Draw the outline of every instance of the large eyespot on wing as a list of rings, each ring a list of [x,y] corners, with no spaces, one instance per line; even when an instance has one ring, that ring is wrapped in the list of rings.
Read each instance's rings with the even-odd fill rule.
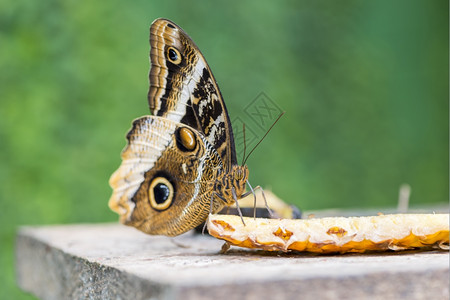
[[[233,135],[231,125],[225,104],[215,79],[203,55],[192,40],[178,25],[167,19],[157,19],[152,24],[150,30],[150,40],[151,46],[150,57],[151,61],[150,78],[150,86],[148,99],[151,112],[155,115],[188,125],[202,133],[219,154],[226,167],[230,170],[232,165],[237,163]]]
[[[148,191],[148,196],[151,207],[156,210],[161,211],[165,210],[169,208],[173,202],[175,193],[174,186],[165,176],[160,176],[153,178],[150,184]]]
[[[133,126],[127,136],[128,144],[122,154],[122,163],[118,170],[112,175],[110,181],[113,191],[109,204],[110,208],[119,214],[121,222],[127,225],[133,226],[149,234],[160,234],[172,236],[180,234],[194,228],[205,220],[208,216],[212,190],[208,189],[208,184],[214,180],[215,170],[223,168],[219,155],[204,137],[196,130],[186,125],[162,118],[153,116],[146,116],[134,121]],[[224,205],[215,200],[213,210],[216,211]]]

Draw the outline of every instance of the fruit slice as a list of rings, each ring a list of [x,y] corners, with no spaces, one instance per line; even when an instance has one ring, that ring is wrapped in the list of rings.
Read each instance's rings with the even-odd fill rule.
[[[272,251],[299,251],[321,253],[338,253],[395,250],[418,249],[436,249],[449,250],[449,214],[395,214],[366,217],[335,217],[311,219],[280,219],[244,218],[245,226],[239,216],[227,215],[210,215],[208,221],[208,231],[214,237],[225,240],[232,245],[249,248],[254,248]]]

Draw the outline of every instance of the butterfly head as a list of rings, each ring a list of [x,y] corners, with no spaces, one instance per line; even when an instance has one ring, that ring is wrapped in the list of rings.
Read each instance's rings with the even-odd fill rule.
[[[247,183],[249,173],[248,168],[246,165],[241,166],[239,165],[235,165],[234,167],[233,165],[232,172],[233,180],[240,183],[245,185],[246,181]]]

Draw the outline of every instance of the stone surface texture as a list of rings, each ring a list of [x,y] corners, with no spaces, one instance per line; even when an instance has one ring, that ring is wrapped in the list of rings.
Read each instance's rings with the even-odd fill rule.
[[[219,254],[223,242],[206,235],[189,233],[174,238],[145,235],[132,228],[117,224],[87,224],[37,227],[22,227],[18,233],[16,243],[16,266],[17,280],[20,287],[42,299],[260,299],[449,299],[449,253],[445,251],[419,252],[389,252],[376,254],[316,255],[297,253],[271,253],[233,248],[225,254]]]

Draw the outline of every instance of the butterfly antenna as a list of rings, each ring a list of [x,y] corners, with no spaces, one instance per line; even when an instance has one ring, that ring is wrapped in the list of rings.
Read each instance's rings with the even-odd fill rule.
[[[260,140],[253,148],[245,159],[244,159],[243,164],[243,166],[249,157],[257,147],[264,139],[268,134],[274,126],[285,113],[286,112],[282,112],[274,122],[264,135]]]
[[[245,123],[243,123],[243,132],[244,148],[243,154],[243,158],[242,162],[243,161],[242,165],[244,165],[245,161],[246,147],[245,129]]]

